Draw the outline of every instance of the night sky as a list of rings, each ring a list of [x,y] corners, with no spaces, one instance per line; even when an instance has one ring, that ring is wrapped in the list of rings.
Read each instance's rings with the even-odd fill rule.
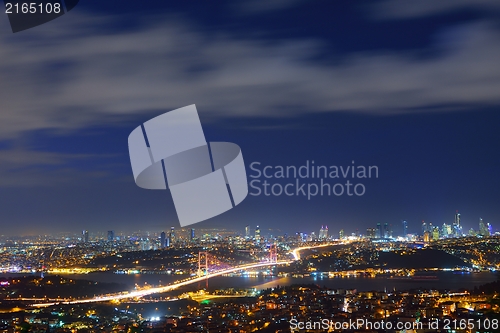
[[[408,220],[409,232],[419,232],[422,219],[435,225],[452,224],[456,209],[460,211],[465,231],[478,228],[479,217],[500,231],[500,2],[455,0],[319,1],[282,0],[276,1],[110,1],[82,0],[76,8],[61,17],[39,27],[13,34],[5,14],[0,17],[0,235],[30,235],[89,230],[91,234],[108,230],[160,232],[179,224],[169,191],[144,190],[134,184],[126,142],[130,132],[141,123],[170,110],[196,103],[207,141],[231,141],[241,147],[248,175],[254,174],[248,166],[252,163],[299,167],[309,161],[328,166],[377,165],[380,177],[361,180],[367,190],[363,196],[317,196],[309,200],[302,196],[248,196],[239,206],[223,214],[192,226],[196,228],[229,228],[243,231],[246,224],[276,235],[316,231],[325,223],[333,234],[344,228],[347,234],[383,223],[392,223],[395,235],[401,234],[401,220]]]

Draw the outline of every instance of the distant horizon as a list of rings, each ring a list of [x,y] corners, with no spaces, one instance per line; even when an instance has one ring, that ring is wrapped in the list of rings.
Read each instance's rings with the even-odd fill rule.
[[[54,236],[62,237],[67,236],[76,237],[81,236],[83,231],[87,230],[91,237],[101,236],[105,238],[109,230],[114,231],[115,236],[131,236],[134,234],[139,234],[143,235],[150,234],[157,234],[158,236],[163,232],[169,231],[171,227],[186,232],[192,229],[196,231],[211,231],[232,232],[244,236],[245,232],[245,225],[240,231],[240,228],[222,227],[204,227],[195,225],[186,227],[182,227],[174,225],[170,225],[162,229],[129,230],[111,229],[96,230],[92,229],[70,230],[32,234],[0,234],[0,237],[31,237]],[[367,228],[376,228],[377,223],[383,225],[387,223],[392,229],[393,238],[400,237],[403,228],[402,223],[404,221],[408,222],[409,230],[408,235],[413,235],[422,236],[421,228],[423,221],[418,224],[420,230],[412,232],[411,225],[408,220],[401,220],[397,225],[388,222],[376,222],[373,225],[363,229],[357,228],[352,228],[341,227],[337,230],[332,229],[331,225],[325,224],[318,224],[317,230],[297,230],[288,232],[275,228],[266,228],[266,226],[261,224],[248,225],[253,236],[256,227],[259,226],[261,231],[261,235],[265,236],[270,234],[274,237],[287,235],[291,236],[297,233],[303,233],[309,235],[313,232],[318,236],[321,227],[328,227],[328,237],[335,235],[336,239],[341,230],[344,230],[345,236],[349,236],[357,231],[359,235],[366,235]],[[468,236],[469,230],[479,231],[479,217],[476,227],[463,227],[462,232],[463,236]],[[493,226],[493,234],[500,232],[500,228],[483,219],[483,222]],[[443,224],[452,225],[453,221],[436,224],[430,221],[424,223],[432,223],[433,226],[441,228]],[[275,230],[279,231],[279,234],[271,234]],[[465,224],[461,223],[462,227]]]

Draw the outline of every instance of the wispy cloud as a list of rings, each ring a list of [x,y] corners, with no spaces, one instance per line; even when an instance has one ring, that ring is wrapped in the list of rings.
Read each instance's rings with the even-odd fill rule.
[[[15,147],[10,149],[0,150],[0,187],[7,187],[12,186],[19,187],[52,186],[75,183],[83,184],[93,179],[101,179],[113,175],[107,170],[110,166],[109,160],[115,155],[96,155],[71,153],[73,154],[33,150],[22,147]],[[94,160],[99,160],[100,164],[92,168],[92,170],[85,170],[78,165],[83,162],[87,163]],[[120,177],[115,175],[115,178]]]
[[[438,1],[430,0],[408,1],[394,0],[385,0],[373,4],[370,8],[370,13],[375,17],[381,19],[393,19],[414,18],[441,14],[456,10],[473,9],[483,11],[489,11],[500,12],[500,2],[488,0],[442,0]]]
[[[303,1],[304,0],[276,0],[272,1],[252,0],[247,1],[239,1],[234,3],[233,6],[238,12],[245,14],[254,14],[279,10],[294,6]]]
[[[486,22],[460,26],[445,32],[446,40],[437,38],[433,46],[439,55],[424,59],[413,53],[392,51],[350,54],[334,65],[310,61],[316,54],[328,50],[328,46],[317,40],[291,40],[283,41],[241,40],[219,32],[204,31],[176,20],[150,20],[155,24],[145,24],[138,28],[116,31],[103,28],[103,22],[113,21],[114,17],[98,17],[76,13],[24,33],[0,37],[0,98],[1,102],[0,133],[1,138],[11,138],[30,130],[47,129],[72,129],[98,123],[108,115],[128,115],[146,111],[171,109],[195,103],[206,118],[221,116],[278,116],[292,113],[347,111],[384,113],[403,112],[416,112],[425,108],[444,107],[453,109],[500,104],[500,67],[497,62],[500,57],[499,31]]]

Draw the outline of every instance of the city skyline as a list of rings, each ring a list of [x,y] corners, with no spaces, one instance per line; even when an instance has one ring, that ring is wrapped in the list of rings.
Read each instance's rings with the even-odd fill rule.
[[[429,221],[422,221],[410,232],[408,220],[400,220],[399,223],[377,223],[363,230],[353,225],[351,229],[347,228],[347,236],[354,235],[369,238],[396,238],[409,236],[416,237],[424,237],[427,231],[431,234],[438,230],[438,238],[456,238],[470,236],[488,236],[500,233],[491,223],[479,218],[475,226],[472,222],[470,227],[459,224],[459,229],[454,226],[457,221],[457,215],[460,224],[460,214],[456,211],[453,223],[448,223],[444,222],[440,224]],[[321,225],[317,234],[315,230],[309,230],[299,229],[291,232],[284,230],[269,228],[262,233],[260,225],[246,225],[243,230],[227,228],[221,229],[216,228],[202,229],[197,230],[208,235],[221,233],[225,234],[229,233],[235,236],[244,237],[248,239],[289,236],[296,234],[302,234],[306,237],[312,237],[313,240],[332,239],[341,238],[345,236],[345,228],[329,231],[328,225]],[[105,239],[109,242],[123,237],[127,238],[146,237],[155,237],[160,239],[160,248],[165,248],[172,244],[172,240],[175,230],[175,226],[171,226],[170,229],[158,230],[120,230],[117,232],[110,230],[105,231],[97,229],[90,231],[84,228],[82,239],[84,242],[88,242],[91,235],[95,239]],[[73,233],[69,231],[61,231],[55,234],[24,235],[20,234],[12,234],[14,235],[3,234],[0,236],[9,237],[52,236],[58,237],[62,234],[72,237],[78,237],[78,233]],[[193,241],[197,229],[193,228],[181,227],[177,229],[186,234],[186,239]],[[342,233],[342,236],[337,237],[332,235]],[[165,230],[170,230],[167,237]]]

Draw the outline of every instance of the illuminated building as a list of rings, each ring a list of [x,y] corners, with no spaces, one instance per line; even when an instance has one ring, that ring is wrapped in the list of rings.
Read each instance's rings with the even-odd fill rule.
[[[107,230],[107,240],[111,242],[114,241],[115,237],[114,235],[114,231],[113,230],[109,230],[108,232]]]
[[[89,235],[88,230],[83,230],[82,235],[83,233],[83,235],[82,239],[84,243],[88,243],[89,241]]]
[[[248,224],[245,228],[245,236],[246,238],[250,238],[250,228]]]
[[[258,226],[256,226],[255,233],[255,238],[256,240],[260,240],[260,227]]]
[[[170,231],[169,238],[169,245],[172,246],[174,245],[175,241],[175,231],[173,226],[172,226]]]
[[[426,234],[424,233],[428,231],[428,227],[426,223],[423,221],[422,222],[422,235]]]
[[[434,227],[432,233],[432,238],[434,241],[439,240],[440,236],[440,234],[439,227]]]
[[[448,224],[444,223],[443,224],[441,231],[442,237],[446,238],[450,236],[452,236],[452,226]]]
[[[195,237],[195,230],[193,227],[190,231],[190,240],[193,241],[194,241]]]
[[[376,238],[376,229],[374,228],[367,228],[366,234],[367,238],[374,239],[372,238]]]
[[[381,223],[377,223],[376,230],[376,238],[381,238],[383,237],[382,226],[381,228]]]
[[[343,239],[344,237],[344,231],[342,228],[339,232],[339,239]]]
[[[461,218],[460,214],[457,209],[455,214],[453,226],[453,233],[455,237],[458,237],[462,235],[462,227],[460,222]]]
[[[392,238],[392,233],[391,226],[386,223],[384,224],[383,237],[386,238]]]
[[[322,225],[320,230],[319,233],[319,239],[322,240],[327,239],[328,235],[328,226],[324,226]]]
[[[479,221],[479,235],[483,236],[484,237],[490,236],[490,232],[487,226],[484,222],[482,218],[480,218]]]
[[[161,232],[160,239],[160,248],[162,248],[162,249],[166,247],[166,234],[165,232]]]
[[[402,233],[403,237],[406,237],[408,234],[408,224],[406,220],[403,220],[402,223],[403,235]]]

